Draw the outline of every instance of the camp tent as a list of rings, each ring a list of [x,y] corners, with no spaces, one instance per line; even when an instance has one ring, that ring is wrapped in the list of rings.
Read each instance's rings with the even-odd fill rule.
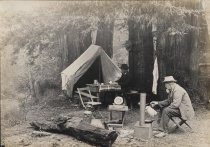
[[[121,76],[121,69],[113,63],[111,59],[100,46],[94,45],[92,45],[79,57],[69,66],[64,70],[61,72],[62,84],[62,90],[66,90],[68,95],[71,96],[72,96],[73,88],[75,84],[86,72],[96,60],[98,57],[100,61],[100,66],[102,73],[103,81],[104,83],[108,83],[110,81],[117,81]]]

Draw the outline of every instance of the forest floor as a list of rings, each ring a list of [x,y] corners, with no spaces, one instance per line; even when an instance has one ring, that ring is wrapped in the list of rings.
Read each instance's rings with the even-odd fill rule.
[[[30,127],[29,123],[33,121],[48,121],[53,119],[61,115],[83,116],[84,110],[78,107],[78,104],[61,97],[56,97],[58,98],[53,98],[34,106],[25,106],[25,112],[24,110],[25,117],[19,117],[18,111],[14,112],[13,110],[14,114],[5,114],[1,115],[1,119],[5,119],[1,122],[1,131],[2,143],[7,147],[25,146],[34,147],[40,146],[41,147],[60,147],[58,146],[67,147],[87,147],[92,145],[87,144],[69,136],[60,134],[49,134],[49,136],[41,136],[43,137],[33,135],[34,130]],[[112,146],[115,147],[173,147],[210,147],[210,111],[206,110],[203,106],[199,106],[194,110],[196,110],[196,114],[193,120],[189,121],[189,123],[193,129],[191,132],[188,127],[184,125],[182,127],[185,131],[178,130],[171,134],[163,138],[155,138],[153,137],[148,141],[141,140],[137,139],[133,136],[134,132],[134,125],[139,118],[139,109],[130,110],[126,113],[125,120],[125,127],[121,129],[117,129],[119,135],[118,137]],[[13,107],[13,108],[17,106],[18,101],[5,99],[1,100],[2,108],[1,108],[4,112],[8,111],[7,104]],[[13,120],[17,117],[22,120],[18,123],[12,123],[5,120],[9,119],[9,115],[13,116]],[[103,119],[104,121],[108,119],[108,113],[106,108],[102,108],[100,111],[104,117]]]

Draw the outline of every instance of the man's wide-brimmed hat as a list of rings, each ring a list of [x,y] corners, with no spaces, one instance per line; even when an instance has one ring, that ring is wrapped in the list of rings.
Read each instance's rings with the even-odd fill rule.
[[[164,78],[163,84],[164,83],[178,82],[174,79],[174,77],[173,76],[167,76],[165,77]]]

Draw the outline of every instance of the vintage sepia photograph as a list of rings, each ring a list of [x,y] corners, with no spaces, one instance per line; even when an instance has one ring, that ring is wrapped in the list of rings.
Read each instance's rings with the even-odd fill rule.
[[[1,138],[1,147],[142,147],[210,147],[210,0],[124,0],[120,1],[104,0],[91,0],[83,1],[79,0],[27,1],[17,0],[13,1],[0,1],[0,76]]]

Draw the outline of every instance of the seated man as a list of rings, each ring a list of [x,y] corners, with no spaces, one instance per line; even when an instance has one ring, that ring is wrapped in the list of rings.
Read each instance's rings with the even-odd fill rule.
[[[117,81],[120,86],[121,86],[122,92],[122,97],[127,98],[127,94],[130,90],[131,77],[129,72],[129,68],[127,64],[122,64],[121,66],[122,74],[121,78]],[[127,100],[126,98],[127,103],[129,103]]]
[[[167,135],[168,129],[168,124],[171,116],[172,117],[180,116],[185,120],[191,119],[194,115],[194,112],[189,95],[188,94],[182,87],[177,84],[175,78],[174,80],[173,76],[168,76],[164,78],[164,83],[169,95],[167,100],[161,101],[152,101],[150,104],[153,106],[151,107],[158,106],[162,109],[162,114],[160,119],[159,130],[160,132],[156,135],[154,136],[159,137],[163,137]]]

